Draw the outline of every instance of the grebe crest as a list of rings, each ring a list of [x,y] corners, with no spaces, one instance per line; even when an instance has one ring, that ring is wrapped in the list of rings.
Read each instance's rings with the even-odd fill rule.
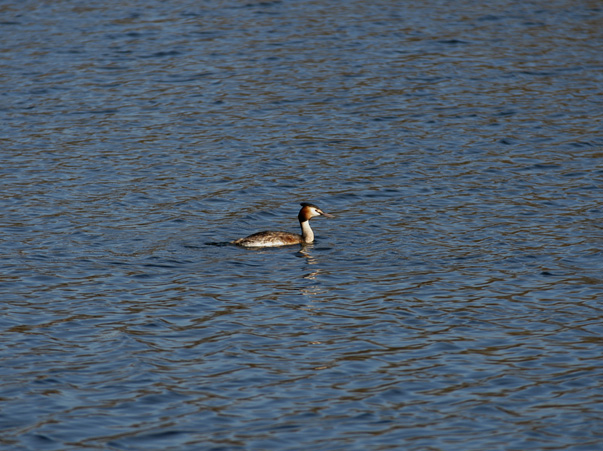
[[[323,211],[314,204],[304,202],[300,204],[302,207],[298,214],[298,218],[301,229],[301,235],[287,232],[273,231],[265,231],[253,234],[249,236],[232,241],[233,244],[245,247],[273,247],[300,244],[308,244],[314,242],[314,233],[310,226],[309,222],[313,217],[323,216],[329,218],[333,218],[333,216]]]

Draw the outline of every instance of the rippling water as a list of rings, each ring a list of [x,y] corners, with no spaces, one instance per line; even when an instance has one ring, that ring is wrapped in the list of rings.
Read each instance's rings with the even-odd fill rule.
[[[150,449],[493,450],[591,450],[603,448],[603,131],[603,9],[598,1],[471,2],[333,1],[125,1],[119,2],[5,2],[1,5],[0,218],[2,314],[0,318],[0,446],[6,449]],[[249,250],[221,244],[261,229],[295,230],[299,201],[313,201],[337,219],[312,221],[318,240],[308,247]]]

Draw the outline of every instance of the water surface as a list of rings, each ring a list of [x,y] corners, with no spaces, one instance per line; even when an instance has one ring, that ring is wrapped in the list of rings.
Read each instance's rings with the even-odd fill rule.
[[[603,68],[600,2],[493,2],[287,1],[128,2],[116,4],[5,2],[2,6],[0,217],[2,315],[0,319],[0,446],[6,449],[158,449],[485,450],[591,450],[603,447],[603,276],[603,132]],[[312,221],[318,239],[310,246],[252,250],[219,244],[264,229],[297,231],[298,202],[314,202],[337,219]]]

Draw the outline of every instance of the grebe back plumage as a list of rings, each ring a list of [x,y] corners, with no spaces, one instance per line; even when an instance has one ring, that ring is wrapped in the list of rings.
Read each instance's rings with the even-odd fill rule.
[[[324,216],[328,218],[333,218],[333,216],[324,212],[317,206],[306,202],[300,204],[302,207],[298,215],[298,219],[300,223],[301,231],[301,235],[287,232],[271,231],[266,231],[253,234],[249,236],[232,241],[233,244],[245,247],[272,247],[299,244],[307,244],[314,241],[314,234],[309,224],[311,218],[319,216]]]

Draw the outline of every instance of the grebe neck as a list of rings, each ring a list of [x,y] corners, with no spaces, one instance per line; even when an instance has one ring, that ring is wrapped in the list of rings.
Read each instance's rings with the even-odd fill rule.
[[[310,220],[306,220],[304,221],[300,221],[300,224],[302,232],[302,237],[304,242],[307,243],[312,243],[314,240],[314,235],[313,231],[310,226],[309,221]]]

